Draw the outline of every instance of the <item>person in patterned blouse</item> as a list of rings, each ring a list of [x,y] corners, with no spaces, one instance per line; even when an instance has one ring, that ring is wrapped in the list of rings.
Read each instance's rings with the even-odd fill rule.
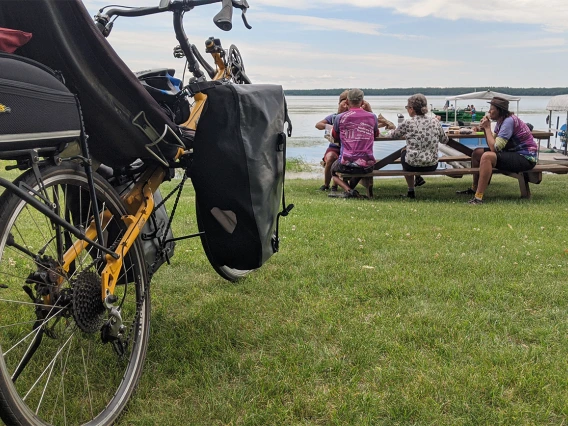
[[[472,154],[472,167],[479,167],[479,174],[474,174],[472,187],[463,191],[458,191],[459,194],[470,194],[475,196],[468,203],[473,204],[482,204],[484,192],[488,186],[494,168],[515,173],[531,170],[537,164],[537,154],[538,148],[535,142],[530,129],[527,125],[509,110],[509,101],[501,97],[493,97],[490,102],[489,117],[483,117],[479,128],[475,127],[474,131],[483,130],[489,148],[476,148]],[[491,120],[496,121],[495,131],[491,131]]]
[[[389,132],[389,137],[396,139],[406,139],[406,145],[401,154],[401,163],[404,171],[422,172],[435,171],[438,165],[438,143],[446,144],[449,141],[439,121],[435,118],[426,116],[428,110],[426,97],[422,94],[415,94],[409,98],[406,106],[410,119],[404,120],[396,129]],[[416,181],[414,176],[405,176],[408,187],[407,198],[415,198],[415,187],[424,184],[423,180],[420,176],[416,176]]]

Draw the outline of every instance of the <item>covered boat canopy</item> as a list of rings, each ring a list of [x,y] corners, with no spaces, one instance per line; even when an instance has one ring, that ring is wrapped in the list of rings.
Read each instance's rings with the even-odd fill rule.
[[[510,101],[520,101],[521,97],[496,92],[489,90],[485,90],[487,91],[482,91],[469,93],[448,97],[445,98],[448,100],[453,100],[476,99],[483,99],[490,100],[496,96],[501,97]]]
[[[546,109],[550,111],[568,111],[568,94],[566,95],[560,95],[552,97],[549,101],[547,105]]]
[[[451,100],[455,101],[455,107],[457,111],[457,100],[474,99],[481,99],[490,101],[495,96],[504,98],[510,101],[517,101],[517,106],[516,113],[518,117],[519,105],[520,97],[506,94],[489,90],[481,91],[469,93],[448,97],[445,99],[449,101]]]

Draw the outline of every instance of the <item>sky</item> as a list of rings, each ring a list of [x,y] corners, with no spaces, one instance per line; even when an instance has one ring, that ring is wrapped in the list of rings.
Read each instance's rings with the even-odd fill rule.
[[[568,0],[453,0],[248,0],[250,7],[246,16],[253,29],[244,28],[238,9],[233,10],[233,30],[224,33],[214,25],[212,18],[220,9],[220,3],[197,7],[186,13],[184,21],[188,39],[204,53],[204,41],[211,36],[220,38],[225,49],[234,43],[241,53],[247,74],[254,83],[281,84],[285,89],[356,88],[458,87],[484,88],[489,86],[512,87],[568,87]],[[172,56],[173,47],[177,44],[173,30],[171,12],[149,17],[133,18],[118,18],[108,40],[132,71],[165,67],[177,69],[176,76],[181,77],[185,61]],[[128,6],[155,6],[160,0],[120,0],[120,4]],[[92,15],[110,2],[97,0],[82,0]]]

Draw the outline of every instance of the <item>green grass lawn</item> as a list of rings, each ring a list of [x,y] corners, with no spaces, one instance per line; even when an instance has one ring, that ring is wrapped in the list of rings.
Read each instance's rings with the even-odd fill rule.
[[[568,416],[568,294],[567,281],[568,247],[568,178],[546,175],[541,185],[532,186],[533,200],[520,200],[516,180],[495,175],[483,206],[470,206],[454,192],[469,185],[470,179],[431,178],[418,191],[418,200],[403,200],[397,196],[406,191],[403,179],[375,180],[375,200],[334,200],[317,191],[320,181],[287,181],[287,199],[297,206],[281,225],[281,250],[264,267],[236,285],[219,279],[208,264],[197,239],[179,243],[171,267],[163,267],[153,278],[153,324],[149,355],[141,385],[120,425],[184,424],[199,425],[330,425],[403,424],[469,425],[474,424],[564,424]],[[176,235],[195,231],[192,191],[189,187],[183,200],[187,209],[178,217]]]
[[[374,200],[331,199],[317,190],[321,180],[289,180],[286,184],[286,199],[297,207],[281,223],[281,249],[262,268],[236,284],[219,279],[207,261],[198,239],[179,241],[171,266],[163,265],[152,280],[152,325],[149,352],[140,386],[117,425],[508,425],[565,424],[568,419],[568,177],[546,174],[541,185],[532,185],[532,200],[520,200],[517,180],[495,175],[482,206],[469,205],[454,191],[467,188],[471,179],[427,178],[427,184],[417,189],[417,200],[400,199],[406,188],[403,178],[375,180]],[[197,232],[193,189],[187,185],[173,229],[176,236]]]

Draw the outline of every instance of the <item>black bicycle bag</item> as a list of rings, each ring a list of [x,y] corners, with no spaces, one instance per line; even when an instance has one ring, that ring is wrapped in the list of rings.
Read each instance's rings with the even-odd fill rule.
[[[280,202],[285,205],[283,189],[285,173],[285,154],[286,136],[283,125],[288,122],[288,135],[292,134],[282,87],[274,85],[242,85],[209,83],[209,89],[198,88],[208,96],[204,110],[199,120],[195,138],[191,177],[196,193],[196,205],[200,230],[205,233],[202,242],[211,262],[221,266],[242,270],[248,270],[260,267],[278,250],[278,220],[281,215],[286,215],[293,205],[280,210]]]
[[[0,53],[0,152],[48,148],[62,148],[68,142],[79,139],[81,133],[81,122],[79,108],[76,98],[58,78],[53,70],[35,61],[12,54]]]

